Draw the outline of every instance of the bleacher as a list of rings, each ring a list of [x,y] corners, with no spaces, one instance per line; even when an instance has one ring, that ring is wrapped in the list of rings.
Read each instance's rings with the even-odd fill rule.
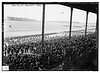
[[[44,42],[44,48],[42,49],[41,41],[34,42],[34,38],[31,38],[32,41],[30,42],[26,42],[31,40],[30,39],[30,38],[22,40],[21,38],[16,40],[20,40],[23,42],[19,44],[18,42],[16,42],[12,37],[11,41],[7,40],[9,41],[6,40],[6,43],[10,43],[10,46],[9,44],[5,46],[4,51],[3,50],[4,57],[7,57],[7,62],[3,64],[9,66],[9,69],[12,70],[23,70],[21,71],[30,70],[28,71],[37,70],[35,71],[42,70],[97,70],[97,54],[98,48],[96,46],[96,37],[95,33],[91,33],[93,34],[88,34],[86,38],[85,37],[84,35],[77,36],[73,36],[69,41],[68,37],[64,37],[56,38],[56,36],[49,40],[49,36],[47,41],[46,39]]]

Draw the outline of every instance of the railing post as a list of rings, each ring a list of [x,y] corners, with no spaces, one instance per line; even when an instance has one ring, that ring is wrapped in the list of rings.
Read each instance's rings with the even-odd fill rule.
[[[42,50],[44,46],[44,30],[45,18],[45,4],[43,4],[43,9],[42,22]]]
[[[72,24],[72,20],[73,8],[71,6],[71,11],[70,20],[70,24],[69,35],[69,39],[71,39],[71,32]]]
[[[85,32],[85,38],[87,34],[87,29],[88,17],[89,12],[87,10],[86,12],[86,21]]]

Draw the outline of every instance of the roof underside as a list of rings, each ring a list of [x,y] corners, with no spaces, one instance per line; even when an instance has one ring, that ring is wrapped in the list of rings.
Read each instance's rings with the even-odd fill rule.
[[[98,14],[98,2],[94,2],[82,3],[81,2],[79,3],[74,2],[76,3],[71,2],[73,3],[61,3],[59,4],[63,5],[75,8],[83,10],[94,13]]]

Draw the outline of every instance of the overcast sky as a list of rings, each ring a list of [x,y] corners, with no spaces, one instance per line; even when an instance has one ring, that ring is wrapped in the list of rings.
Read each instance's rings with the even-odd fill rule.
[[[42,21],[42,8],[43,6],[42,5],[38,6],[37,5],[25,6],[26,5],[22,6],[19,6],[15,5],[17,6],[8,5],[4,5],[4,18],[9,17],[7,16],[19,17],[35,19],[40,21],[41,19]],[[70,8],[68,7],[57,4],[48,4],[50,5],[46,5],[45,13],[47,14],[45,14],[46,18],[45,16],[46,19],[44,20],[49,21],[69,21],[70,19]],[[86,11],[81,10],[77,9],[74,8],[73,13],[73,21],[80,22],[85,22],[86,20]],[[88,18],[89,21],[87,22],[96,22],[96,14],[92,13],[89,13],[89,20]]]

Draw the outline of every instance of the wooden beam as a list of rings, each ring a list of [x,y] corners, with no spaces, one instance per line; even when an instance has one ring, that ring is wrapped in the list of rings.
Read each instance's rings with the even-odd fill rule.
[[[42,22],[42,50],[44,46],[44,30],[45,18],[45,4],[43,4],[43,9]]]
[[[87,34],[87,29],[88,17],[89,12],[87,10],[86,12],[86,21],[85,32],[85,38]]]
[[[71,11],[70,20],[70,24],[69,35],[69,39],[71,39],[71,32],[72,24],[72,20],[73,8],[71,6]]]

